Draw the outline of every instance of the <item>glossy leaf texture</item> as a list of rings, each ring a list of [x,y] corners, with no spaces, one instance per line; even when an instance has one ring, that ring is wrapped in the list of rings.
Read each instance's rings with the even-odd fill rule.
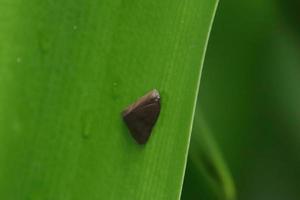
[[[142,1],[104,0],[46,1],[34,0],[25,1],[17,0],[0,0],[0,168],[0,199],[53,199],[57,200],[78,199],[92,200],[97,199],[178,199],[180,195],[186,162],[194,109],[200,80],[201,70],[208,38],[218,0],[191,0],[187,1],[175,0],[146,0]],[[138,146],[130,135],[120,115],[121,111],[135,99],[153,88],[157,88],[160,92],[162,100],[160,117],[146,146]]]

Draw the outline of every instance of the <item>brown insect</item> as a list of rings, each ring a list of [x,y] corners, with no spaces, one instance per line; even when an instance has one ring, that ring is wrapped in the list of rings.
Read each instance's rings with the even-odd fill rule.
[[[154,89],[139,99],[134,103],[128,106],[122,113],[123,119],[125,123],[126,123],[131,134],[136,141],[140,144],[145,144],[148,140],[151,134],[152,129],[156,122],[158,118],[160,111],[160,97],[159,92],[155,89]]]

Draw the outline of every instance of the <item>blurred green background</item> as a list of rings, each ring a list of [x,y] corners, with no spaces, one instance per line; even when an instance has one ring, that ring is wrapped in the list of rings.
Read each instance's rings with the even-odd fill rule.
[[[211,131],[233,177],[236,189],[237,199],[274,200],[281,199],[296,200],[300,199],[300,47],[300,1],[288,0],[255,0],[249,1],[227,0],[220,1],[210,39],[206,56],[199,93],[197,110],[201,112]],[[217,197],[210,196],[202,175],[195,172],[194,168],[189,159],[184,186],[182,199],[217,199]]]

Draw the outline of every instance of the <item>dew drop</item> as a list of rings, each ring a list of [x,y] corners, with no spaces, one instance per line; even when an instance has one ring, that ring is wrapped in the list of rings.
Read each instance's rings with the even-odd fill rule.
[[[111,85],[111,97],[113,101],[117,101],[119,99],[120,91],[119,93],[120,88],[118,87],[120,87],[120,83],[116,80],[112,82]]]
[[[17,57],[16,60],[17,63],[21,63],[22,60],[21,57]]]
[[[90,136],[89,130],[83,130],[82,135],[83,140],[84,139],[88,139]]]
[[[91,119],[90,115],[86,112],[83,112],[83,114],[81,118],[82,127],[81,134],[82,138],[85,139],[89,139],[91,134]]]
[[[12,125],[12,127],[13,131],[17,133],[21,131],[21,125],[19,121],[17,120],[15,120]]]

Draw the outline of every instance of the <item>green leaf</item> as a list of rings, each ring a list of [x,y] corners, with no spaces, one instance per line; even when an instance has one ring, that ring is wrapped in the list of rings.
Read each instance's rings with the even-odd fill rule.
[[[199,84],[201,68],[217,0],[166,1],[154,0],[134,1],[111,0],[39,1],[1,0],[0,5],[0,183],[0,199],[64,199],[178,199],[180,196],[197,93]],[[162,108],[160,116],[149,141],[145,146],[138,145],[131,137],[119,114],[126,106],[153,88],[160,90],[162,101]]]

